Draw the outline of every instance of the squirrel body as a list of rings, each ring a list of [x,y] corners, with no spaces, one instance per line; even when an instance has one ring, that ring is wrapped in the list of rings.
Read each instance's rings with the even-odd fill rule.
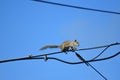
[[[60,48],[62,52],[63,51],[66,51],[70,49],[68,48],[72,48],[72,50],[75,46],[79,46],[79,42],[76,40],[72,41],[66,41],[64,42],[60,45],[47,45],[39,49],[42,50],[49,48]]]

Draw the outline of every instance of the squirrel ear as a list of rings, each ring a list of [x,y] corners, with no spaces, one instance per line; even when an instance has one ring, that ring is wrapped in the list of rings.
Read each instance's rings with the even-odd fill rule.
[[[73,40],[76,42],[77,42],[77,40]]]

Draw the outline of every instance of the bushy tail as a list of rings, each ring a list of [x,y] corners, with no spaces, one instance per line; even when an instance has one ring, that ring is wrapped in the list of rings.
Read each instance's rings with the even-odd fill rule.
[[[46,45],[48,46],[41,47],[40,50],[43,50],[49,48],[58,48],[60,46],[56,45]]]

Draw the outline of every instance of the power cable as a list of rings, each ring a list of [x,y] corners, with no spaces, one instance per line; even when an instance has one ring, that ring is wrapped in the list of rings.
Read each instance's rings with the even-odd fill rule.
[[[109,45],[109,47],[117,45],[120,45],[120,43],[118,42],[114,43],[101,46],[92,47],[88,48],[83,48],[75,50],[75,51],[79,51],[90,50],[102,48],[108,47]],[[48,55],[60,54],[64,52],[53,52],[51,53],[43,54],[35,55],[34,57],[44,56],[45,55],[50,56]],[[69,52],[69,51],[68,50],[68,52]]]
[[[99,54],[95,57],[92,59],[90,60],[94,60],[104,53],[110,46],[108,46],[104,49],[103,50],[103,51],[99,53],[101,54]]]
[[[21,61],[26,60],[33,60],[44,59],[44,57],[35,57],[31,56],[31,58],[29,55],[28,57],[16,58],[3,60],[0,60],[0,63],[12,62],[16,61],[20,61],[23,60]],[[63,60],[58,58],[52,57],[47,57],[48,60],[56,60],[60,62],[62,62],[68,64],[74,65],[79,64],[83,64],[84,62],[83,61],[73,62]],[[93,60],[86,60],[86,62],[93,62],[102,61],[106,60],[111,59],[119,55],[120,55],[120,52],[118,52],[110,56],[106,57]]]
[[[75,51],[74,51],[77,57],[81,60],[88,66],[89,66],[95,71],[102,77],[106,80],[108,79],[94,67],[94,66],[87,62],[86,61],[82,56]]]
[[[26,60],[35,59],[41,57],[39,58],[46,56],[57,54],[60,54],[64,52],[51,52],[53,53],[42,54],[33,56],[31,55],[27,56],[29,57],[18,58],[5,60],[0,60],[0,63],[8,62],[22,60]],[[116,42],[118,43],[114,43],[106,45],[93,47],[88,48],[84,48],[75,50],[76,51],[89,50],[97,49],[102,48],[108,47],[109,45],[109,47],[117,45],[120,45],[120,43]],[[103,58],[99,59],[92,60],[94,59],[90,60],[88,61],[95,61],[104,60],[105,59],[106,61],[106,58],[101,59]],[[74,62],[76,63],[72,63],[75,64],[80,64],[82,62]],[[54,58],[54,59],[59,61],[59,59]],[[69,50],[68,52],[70,52]],[[72,64],[71,62],[70,64]],[[117,53],[117,55],[118,55],[118,54]],[[115,56],[116,56],[116,55],[115,54]],[[114,57],[114,56],[113,55],[113,57]],[[49,58],[48,57],[48,59],[49,59]],[[64,61],[63,60],[63,62],[64,62]],[[67,63],[67,62],[66,61],[66,63]],[[68,63],[69,63],[69,62],[68,61]]]
[[[36,1],[49,4],[62,6],[67,7],[73,8],[86,10],[93,11],[102,12],[107,13],[116,14],[120,15],[120,12],[109,11],[105,10],[97,9],[90,8],[82,7],[71,5],[59,3],[53,2],[42,0],[34,0],[32,1]]]
[[[95,59],[97,58],[110,47],[112,46],[119,45],[120,43],[115,43],[111,44],[102,46],[99,46],[90,48],[78,49],[81,50],[88,50],[93,49],[104,48],[104,50],[98,55],[92,59],[90,60],[85,60],[81,55],[76,52],[77,51],[79,50],[74,51],[76,50],[72,50],[70,51],[74,52],[79,59],[83,61],[81,62],[70,62],[63,60],[62,60],[58,58],[52,57],[48,57],[48,55],[58,54],[59,53],[63,53],[61,52],[57,52],[45,54],[39,55],[34,56],[30,55],[27,57],[17,58],[5,60],[0,60],[0,63],[11,62],[12,61],[27,60],[43,59],[46,61],[49,59],[53,59],[67,64],[79,64],[84,63],[88,66],[89,66],[94,70],[102,77],[106,80],[108,79],[94,67],[89,63],[87,62],[92,62],[106,60],[114,57],[120,54],[120,52],[117,53],[111,56],[105,58]],[[68,52],[70,52],[69,50]]]

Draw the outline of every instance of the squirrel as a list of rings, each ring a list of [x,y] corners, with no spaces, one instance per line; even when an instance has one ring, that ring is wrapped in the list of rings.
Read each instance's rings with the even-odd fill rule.
[[[60,48],[63,53],[64,51],[67,55],[67,52],[65,51],[70,51],[70,50],[74,52],[75,52],[76,56],[81,60],[88,66],[89,66],[89,63],[86,62],[84,58],[79,55],[79,54],[74,51],[76,50],[75,46],[79,46],[79,42],[76,40],[72,41],[67,41],[63,42],[61,45],[47,45],[39,49],[42,50],[49,48]],[[48,59],[46,54],[44,57],[45,62],[46,61],[48,60]]]
[[[79,46],[79,42],[76,40],[72,41],[66,41],[64,42],[60,45],[47,45],[39,49],[42,50],[49,48],[60,48],[61,50],[61,51],[65,52],[71,50],[75,50],[75,46]]]

